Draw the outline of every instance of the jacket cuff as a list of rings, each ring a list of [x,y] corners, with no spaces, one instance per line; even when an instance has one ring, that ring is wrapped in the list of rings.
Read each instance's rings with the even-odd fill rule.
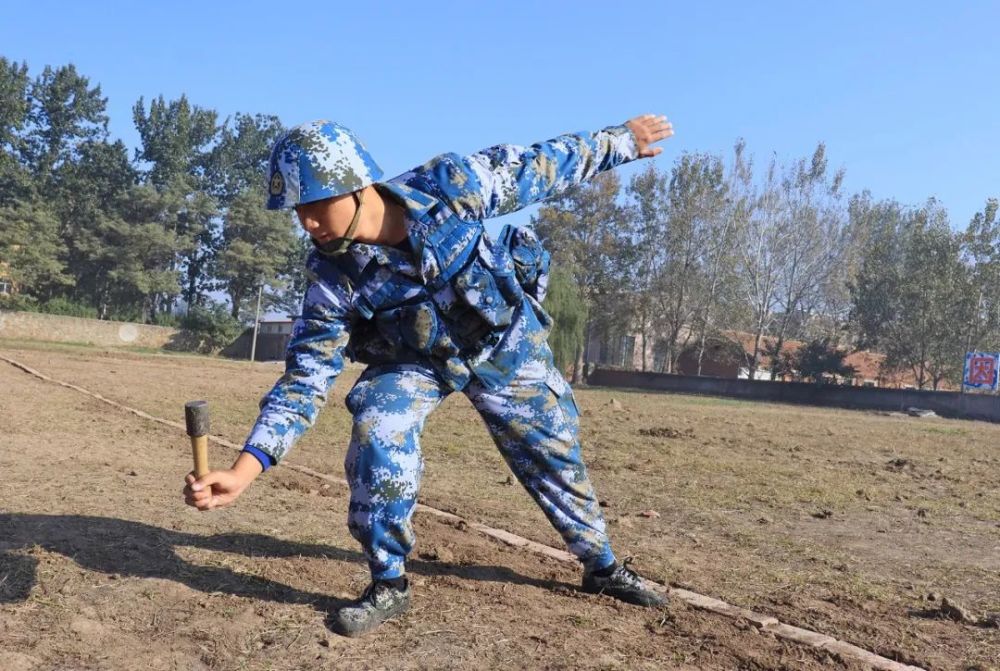
[[[613,153],[622,157],[626,161],[631,161],[638,158],[638,150],[636,138],[634,134],[629,127],[623,124],[617,126],[613,126],[603,129],[603,132],[612,136]]]
[[[248,445],[243,448],[243,452],[249,453],[257,459],[261,464],[263,471],[265,471],[272,466],[276,465],[276,460],[272,456],[253,446]]]

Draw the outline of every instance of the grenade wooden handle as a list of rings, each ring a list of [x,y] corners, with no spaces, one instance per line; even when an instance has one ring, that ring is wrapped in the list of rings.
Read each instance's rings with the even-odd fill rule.
[[[207,401],[200,400],[187,402],[185,406],[185,416],[187,433],[191,440],[195,477],[200,478],[209,472],[207,437],[209,433],[209,411]]]

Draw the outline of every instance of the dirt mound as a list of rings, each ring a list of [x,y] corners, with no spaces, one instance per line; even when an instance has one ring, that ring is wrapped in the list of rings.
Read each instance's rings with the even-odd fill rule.
[[[645,436],[659,438],[679,439],[680,438],[694,438],[697,436],[692,428],[678,429],[671,427],[654,427],[652,428],[642,428],[638,430],[639,434]]]

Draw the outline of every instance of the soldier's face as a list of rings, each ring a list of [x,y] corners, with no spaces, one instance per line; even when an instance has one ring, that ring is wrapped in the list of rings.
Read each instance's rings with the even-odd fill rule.
[[[306,232],[319,243],[325,243],[335,238],[343,236],[350,224],[356,210],[355,201],[350,193],[335,197],[296,206],[295,209],[301,225]]]

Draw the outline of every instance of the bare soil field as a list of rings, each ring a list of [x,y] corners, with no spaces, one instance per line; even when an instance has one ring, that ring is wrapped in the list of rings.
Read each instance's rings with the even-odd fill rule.
[[[416,587],[412,611],[368,638],[347,640],[330,633],[325,624],[329,611],[364,588],[368,578],[358,548],[346,530],[346,491],[280,466],[263,475],[233,508],[202,514],[184,506],[180,491],[191,460],[186,436],[0,364],[0,670],[83,669],[409,669],[522,668],[557,669],[861,669],[858,663],[779,639],[752,626],[674,603],[666,610],[646,611],[577,592],[579,573],[566,564],[512,548],[435,517],[417,513],[418,547],[408,567]],[[606,512],[619,557],[634,556],[641,571],[665,583],[688,588],[838,638],[894,660],[933,669],[1000,669],[1000,630],[990,625],[989,614],[1000,611],[1000,426],[983,423],[602,389],[577,389],[586,459]],[[160,417],[183,422],[183,402],[201,397],[211,403],[213,432],[240,444],[254,420],[258,402],[280,373],[280,365],[0,341],[0,352],[45,373]],[[559,548],[560,540],[512,477],[466,398],[453,394],[428,421],[422,444],[426,463],[422,494],[425,503]],[[325,412],[288,460],[340,477],[351,420],[342,402],[359,369],[338,380]],[[234,453],[215,446],[212,464],[227,466]],[[968,620],[943,604],[944,598],[965,608]]]

